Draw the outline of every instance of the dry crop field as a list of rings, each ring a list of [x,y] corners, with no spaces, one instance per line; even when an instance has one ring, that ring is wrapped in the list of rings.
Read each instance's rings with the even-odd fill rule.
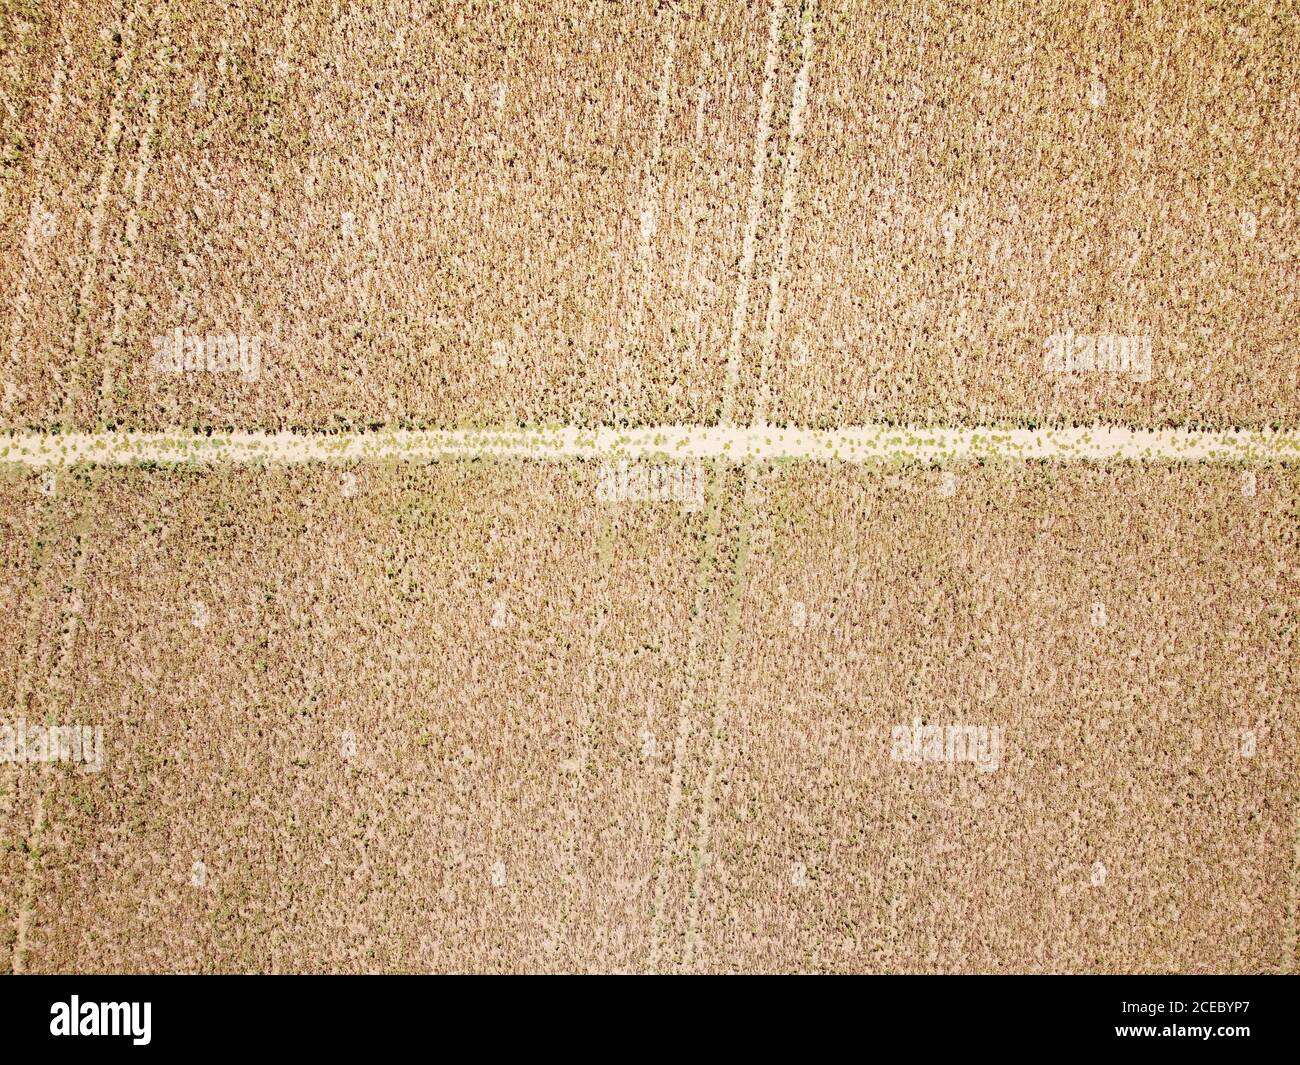
[[[1300,875],[1300,312],[1300,81],[1296,3],[870,3],[847,0],[236,4],[0,0],[0,865],[0,969],[16,972],[1295,972]]]

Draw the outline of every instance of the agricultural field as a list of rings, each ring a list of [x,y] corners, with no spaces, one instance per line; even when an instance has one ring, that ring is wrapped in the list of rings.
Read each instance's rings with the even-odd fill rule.
[[[1300,32],[1300,10],[1290,3],[1251,6],[1159,4],[1114,9],[1057,0],[1032,6],[1003,3],[830,5],[819,25],[802,146],[801,186],[789,219],[783,328],[772,363],[772,422],[833,426],[880,420],[917,424],[1118,422],[1126,424],[1295,425],[1300,411],[1300,366],[1296,360],[1300,169],[1300,75],[1292,58]],[[1049,359],[1052,337],[1072,336],[1081,366]],[[1124,338],[1140,358],[1100,358],[1098,339]]]
[[[61,43],[52,24],[27,23],[17,60],[25,62],[26,126],[14,139],[39,144],[52,111],[60,124],[49,159],[24,151],[6,177],[6,286],[23,294],[13,322],[11,425],[150,428],[214,424],[258,428],[418,423],[437,425],[702,421],[716,416],[731,325],[735,254],[749,184],[766,18],[735,4],[663,19],[641,6],[444,4],[413,23],[406,5],[261,5],[135,5],[119,20],[111,6],[77,24],[118,28]],[[186,337],[256,336],[262,353],[233,371],[181,375],[157,367],[155,341],[179,331]],[[36,225],[25,247],[26,202],[34,195],[56,214],[63,244]],[[39,82],[66,68],[78,95],[47,103]],[[101,85],[94,100],[84,100],[80,65],[93,66]]]
[[[67,4],[61,19],[40,6],[6,6],[3,92],[14,117],[3,151],[0,293],[8,312],[4,425],[96,427],[580,424],[751,421],[829,426],[866,421],[1294,425],[1300,388],[1294,356],[1300,84],[1289,57],[1300,15],[1285,3],[1245,16],[1231,8],[1163,5],[1118,19],[1071,0],[1024,12],[1017,6],[776,4],[434,4],[416,21],[406,5]],[[182,347],[244,336],[257,353],[203,372],[175,372],[159,353],[180,331]],[[1069,337],[1079,359],[1049,360],[1054,337]]]
[[[24,971],[645,971],[1280,971],[1293,948],[1294,782],[1296,771],[1296,530],[1300,490],[1293,471],[1261,470],[1248,497],[1236,469],[1018,466],[959,469],[950,483],[934,469],[717,468],[707,506],[596,502],[593,465],[440,463],[406,467],[116,471],[62,476],[48,498],[37,479],[7,482],[7,494],[43,516],[44,578],[23,562],[41,642],[20,647],[29,721],[93,721],[103,728],[103,767],[7,766],[6,906],[28,905],[16,967]],[[899,759],[896,729],[917,724],[1001,730],[965,763]]]
[[[1293,471],[1260,470],[1245,497],[1239,472],[1227,468],[1025,465],[934,471],[775,469],[756,482],[748,563],[728,669],[735,678],[723,716],[706,842],[711,864],[701,882],[691,956],[701,969],[750,971],[1277,972],[1294,964],[1295,781],[1297,777],[1297,522],[1300,486]],[[980,729],[975,758],[909,760],[896,730],[919,726]]]
[[[898,4],[850,0],[351,3],[0,0],[0,626],[0,972],[481,972],[1288,973],[1296,970],[1300,840],[1300,361],[1298,9],[1292,4]]]
[[[412,468],[134,472],[105,479],[71,478],[59,486],[73,512],[99,530],[80,543],[70,589],[52,589],[40,604],[47,628],[75,626],[76,637],[59,675],[71,678],[62,708],[103,725],[104,770],[23,766],[19,798],[39,796],[44,805],[30,924],[20,965],[25,971],[633,968],[646,956],[678,707],[697,569],[693,546],[702,516],[675,507],[594,507],[590,468],[438,464]],[[29,672],[49,668],[32,654]]]

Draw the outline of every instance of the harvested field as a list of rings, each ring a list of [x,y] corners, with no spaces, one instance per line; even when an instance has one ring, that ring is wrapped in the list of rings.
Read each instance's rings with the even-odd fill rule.
[[[1300,35],[1296,6],[1154,5],[1120,11],[1067,1],[1045,4],[848,5],[829,9],[819,25],[803,148],[799,205],[790,233],[783,330],[773,368],[771,422],[829,426],[885,419],[911,423],[1070,422],[1229,425],[1294,424],[1300,411],[1300,377],[1294,347],[1300,324],[1296,306],[1300,122],[1300,77],[1291,58]],[[1093,367],[1062,372],[1046,365],[1049,338],[1070,333]],[[1097,341],[1114,345],[1129,337],[1150,363],[1103,369]]]
[[[1243,496],[1239,472],[1172,467],[1012,466],[958,469],[949,498],[939,471],[839,472],[802,466],[770,471],[757,481],[747,572],[729,668],[737,679],[722,717],[704,889],[684,955],[702,969],[756,971],[1277,972],[1293,967],[1297,752],[1297,526],[1300,486],[1293,473],[1259,470],[1254,497]],[[895,728],[920,724],[1002,729],[997,763],[894,760]]]
[[[1119,18],[1071,0],[1026,12],[1019,6],[729,5],[434,4],[421,20],[397,3],[331,11],[262,2],[234,10],[179,4],[69,4],[59,16],[7,7],[3,92],[16,117],[4,149],[1,295],[8,319],[5,425],[45,428],[244,426],[577,424],[766,421],[822,427],[865,421],[1288,425],[1297,421],[1295,212],[1300,95],[1290,53],[1300,30],[1290,4],[1250,14],[1174,5]],[[157,367],[158,346],[181,331],[181,346],[247,339],[239,369],[174,372]],[[1060,360],[1047,358],[1052,337],[1070,337]]]
[[[813,2],[290,4],[0,0],[0,645],[0,969],[15,972],[1295,972],[1300,785],[1300,370],[1295,355],[1300,122],[1295,5],[893,4]]]
[[[77,637],[76,579],[84,564],[82,544],[86,529],[74,500],[60,490],[56,474],[24,474],[7,467],[0,478],[0,495],[4,512],[0,550],[4,594],[0,617],[6,635],[0,650],[0,696],[6,709],[0,725],[12,728],[25,719],[34,723],[60,719],[68,708],[71,656]],[[5,923],[0,949],[6,971],[16,967],[14,950],[33,902],[32,864],[40,860],[37,825],[45,816],[38,776],[6,757],[0,768],[0,905]]]
[[[121,88],[130,66],[106,16],[110,5],[91,1],[62,4],[56,13],[33,4],[3,4],[3,103],[13,122],[5,121],[0,172],[0,293],[5,318],[0,367],[0,416],[6,426],[31,423],[45,428],[70,422],[75,368],[86,355],[95,320],[94,302],[102,293],[105,246],[122,217],[113,198],[113,176],[128,146],[128,101]]]
[[[128,472],[76,489],[81,514],[96,527],[77,574],[80,630],[68,667],[68,712],[104,726],[105,770],[23,766],[16,779],[43,794],[47,811],[23,968],[28,971],[553,969],[638,967],[646,956],[668,783],[703,515],[662,504],[625,508],[594,505],[592,468],[453,464],[399,470],[343,469]]]
[[[759,971],[1279,971],[1289,966],[1297,725],[1295,524],[1300,492],[1294,473],[1262,468],[1248,497],[1239,471],[1178,467],[1012,465],[960,468],[950,497],[937,470],[719,467],[704,506],[597,502],[595,465],[445,463],[414,467],[100,471],[62,478],[51,500],[34,479],[9,486],[52,527],[44,583],[33,598],[44,632],[72,635],[31,655],[52,675],[47,702],[25,702],[30,721],[82,720],[103,726],[104,769],[87,773],[66,765],[4,766],[12,846],[4,881],[7,906],[29,899],[17,968],[25,971],[724,970]],[[1003,729],[996,765],[896,762],[892,730],[916,721]]]
[[[53,136],[86,171],[66,176],[59,162],[16,172],[6,180],[9,247],[17,247],[26,198],[52,203],[95,196],[95,158],[107,183],[92,212],[96,244],[37,242],[7,270],[7,286],[28,293],[14,311],[13,398],[4,419],[16,425],[313,427],[381,422],[450,425],[701,421],[717,416],[731,326],[736,247],[742,242],[767,18],[733,4],[675,15],[607,4],[570,13],[571,5],[435,4],[427,18],[412,22],[406,3],[339,12],[257,3],[238,9],[159,5],[118,20],[109,6],[84,24],[120,27],[121,41],[66,44],[78,63],[98,63],[104,106],[60,110],[74,130]],[[154,367],[155,341],[179,330],[187,337],[257,336],[262,346],[257,372],[169,373]],[[57,53],[55,25],[30,29],[30,52]],[[99,144],[109,96],[117,108],[110,144]],[[40,113],[33,103],[27,141],[41,138]],[[62,226],[70,242],[91,223]]]

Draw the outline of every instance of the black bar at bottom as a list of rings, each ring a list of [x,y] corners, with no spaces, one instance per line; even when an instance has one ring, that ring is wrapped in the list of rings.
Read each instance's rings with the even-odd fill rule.
[[[516,1039],[532,1049],[576,1049],[589,1035],[593,1053],[631,1037],[631,1046],[654,1042],[656,1033],[697,1031],[690,1041],[734,1049],[750,1042],[815,1051],[849,1039],[860,1048],[904,1043],[933,1050],[1085,1050],[1131,1048],[1280,1051],[1295,1044],[1295,985],[1273,977],[867,977],[815,990],[805,982],[754,982],[703,992],[666,982],[575,987],[456,983],[432,977],[314,977],[54,976],[8,979],[0,1003],[7,1049],[48,1051],[75,1048],[82,1057],[101,1051],[218,1053],[245,1050],[398,1051],[435,1034],[440,1045],[506,1049]]]

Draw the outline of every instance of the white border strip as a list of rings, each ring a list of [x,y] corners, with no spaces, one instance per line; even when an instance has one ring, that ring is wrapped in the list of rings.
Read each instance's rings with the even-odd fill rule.
[[[664,426],[637,429],[560,427],[531,429],[481,429],[336,433],[178,433],[16,434],[0,438],[0,465],[40,468],[76,465],[189,464],[280,464],[421,461],[474,458],[562,461],[578,459],[714,459],[768,462],[791,460],[854,463],[888,462],[939,464],[985,459],[1038,460],[1059,462],[1121,460],[1144,462],[1300,463],[1300,431],[1144,429],[1110,426],[1027,429],[866,426],[825,430],[768,427]]]

